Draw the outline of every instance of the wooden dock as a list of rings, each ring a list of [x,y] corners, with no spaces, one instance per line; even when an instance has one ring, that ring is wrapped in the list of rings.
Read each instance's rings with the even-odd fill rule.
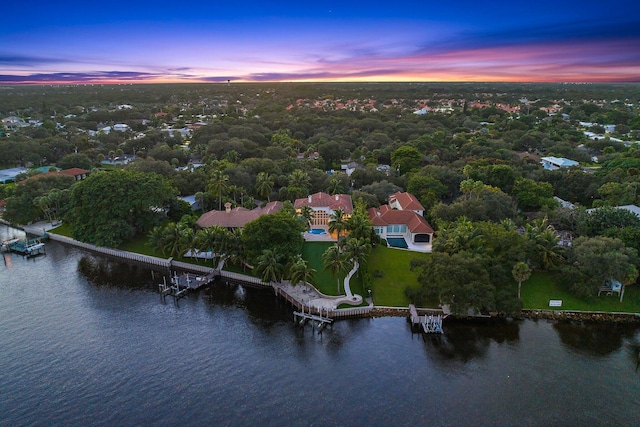
[[[30,239],[24,239],[14,240],[9,243],[7,243],[2,247],[6,246],[6,250],[25,256],[34,256],[46,253],[45,244],[41,241],[47,236],[45,235],[39,237]]]
[[[163,277],[163,283],[158,284],[159,292],[163,298],[168,295],[172,296],[177,300],[185,296],[188,292],[197,290],[213,281],[219,275],[215,270],[206,275],[198,275],[191,273],[183,273],[178,275],[175,271],[168,285],[165,277]]]
[[[409,319],[411,323],[412,329],[417,328],[421,329],[425,333],[432,333],[443,334],[442,323],[444,317],[441,313],[428,314],[419,316],[416,308],[413,304],[409,304]]]
[[[303,327],[306,323],[310,323],[314,331],[317,327],[318,333],[322,333],[323,330],[328,326],[332,324],[333,320],[332,318],[328,317],[329,313],[327,310],[325,317],[321,311],[320,315],[311,313],[311,311],[307,312],[304,311],[304,305],[302,308],[303,312],[295,311],[293,314],[293,318],[295,323]]]

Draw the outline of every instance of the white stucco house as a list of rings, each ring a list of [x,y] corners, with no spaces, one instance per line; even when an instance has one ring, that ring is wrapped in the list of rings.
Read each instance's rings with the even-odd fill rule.
[[[353,212],[353,203],[350,195],[342,194],[331,195],[323,192],[319,192],[304,198],[296,199],[294,203],[294,208],[298,211],[304,206],[311,207],[313,214],[311,222],[311,226],[328,226],[330,220],[330,216],[338,209],[342,209],[346,217],[350,217]]]
[[[370,208],[368,212],[373,228],[377,235],[387,241],[388,246],[420,252],[431,252],[434,230],[422,215],[424,208],[415,197],[409,193],[398,192],[389,196],[389,205],[383,205],[378,208]]]

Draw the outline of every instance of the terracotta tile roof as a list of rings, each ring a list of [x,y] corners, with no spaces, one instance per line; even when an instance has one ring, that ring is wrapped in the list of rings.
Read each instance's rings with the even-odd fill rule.
[[[204,213],[196,222],[199,227],[204,228],[210,227],[215,225],[227,228],[240,228],[245,226],[249,222],[259,217],[261,215],[257,212],[248,210],[244,208],[235,208],[229,211],[220,211],[214,210]]]
[[[410,193],[404,192],[397,192],[389,196],[389,202],[391,205],[395,201],[401,206],[402,210],[417,210],[424,211],[424,208],[415,196]]]
[[[368,210],[369,218],[375,226],[383,226],[395,224],[405,224],[411,233],[433,233],[434,231],[427,221],[420,215],[410,210],[393,210],[387,205],[383,205],[379,209],[371,208]]]
[[[350,196],[346,194],[339,194],[333,196],[323,192],[319,192],[304,198],[296,199],[294,203],[294,208],[298,209],[304,206],[309,206],[315,208],[320,208],[325,207],[335,211],[339,208],[342,208],[345,214],[351,214],[353,211],[353,204]]]
[[[273,201],[275,202],[270,202],[261,208],[257,208],[253,211],[258,211],[262,214],[271,214],[276,213],[280,211],[283,205],[283,203],[279,201]]]
[[[274,201],[269,203],[262,208],[258,208],[253,210],[249,210],[245,208],[239,207],[226,211],[220,211],[214,210],[204,213],[196,222],[199,227],[204,228],[210,227],[215,225],[227,228],[242,228],[248,223],[256,219],[261,215],[278,213],[282,207],[282,202],[278,201]]]
[[[86,174],[88,174],[90,171],[79,168],[72,168],[68,169],[59,171],[60,174],[63,174],[72,176],[76,176]]]
[[[33,179],[38,179],[42,177],[57,175],[65,175],[75,177],[85,174],[89,174],[90,171],[78,168],[65,169],[67,170],[40,173],[31,177],[26,180],[22,181],[23,182]]]

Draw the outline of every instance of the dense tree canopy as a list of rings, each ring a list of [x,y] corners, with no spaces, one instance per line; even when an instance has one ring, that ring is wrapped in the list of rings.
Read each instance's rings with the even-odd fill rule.
[[[71,194],[71,210],[68,217],[74,239],[102,246],[115,247],[139,233],[146,233],[165,217],[164,207],[177,196],[177,192],[163,176],[152,173],[144,173],[126,170],[95,173],[75,186]]]
[[[303,226],[296,218],[286,213],[281,212],[273,215],[264,215],[248,223],[243,229],[241,240],[244,248],[247,259],[250,264],[258,264],[259,258],[265,250],[269,250],[278,255],[278,259],[281,263],[286,264],[296,255],[301,253],[302,247],[304,241],[302,237]]]

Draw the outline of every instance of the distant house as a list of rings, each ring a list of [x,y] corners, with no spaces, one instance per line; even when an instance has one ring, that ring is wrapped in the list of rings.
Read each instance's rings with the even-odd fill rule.
[[[345,172],[347,176],[351,176],[352,173],[359,169],[362,170],[366,169],[365,166],[357,162],[352,161],[347,164],[343,164],[341,165],[341,169]]]
[[[28,178],[29,180],[34,179],[38,179],[46,176],[63,175],[72,176],[77,182],[84,179],[89,175],[90,171],[79,168],[72,168],[64,170],[56,171],[52,171],[38,174]]]
[[[14,182],[17,176],[23,173],[27,173],[28,172],[27,168],[19,167],[17,168],[12,168],[8,169],[0,170],[0,183],[5,184],[9,182]]]
[[[392,170],[390,165],[386,164],[381,164],[376,167],[376,170],[385,173],[387,176],[390,175],[391,171]]]
[[[56,173],[72,176],[74,177],[76,181],[79,181],[85,179],[90,172],[90,171],[79,168],[69,168],[71,169],[62,170]]]
[[[125,131],[130,130],[130,128],[127,124],[123,124],[119,123],[121,124],[116,124],[112,127],[114,131],[124,132]]]
[[[351,197],[346,194],[329,195],[323,192],[319,192],[306,197],[295,200],[294,207],[298,212],[304,206],[308,206],[312,208],[313,212],[311,223],[312,226],[328,226],[330,217],[337,209],[342,209],[347,216],[351,215],[353,211],[353,205]]]
[[[564,200],[556,196],[552,197],[559,203],[562,208],[573,209],[575,209],[575,205],[570,202]]]
[[[201,205],[200,204],[196,199],[195,195],[188,195],[190,196],[179,197],[180,200],[184,201],[189,204],[192,210],[192,211],[196,211],[202,209]]]
[[[224,212],[215,210],[209,211],[200,216],[196,223],[200,228],[206,228],[214,226],[220,226],[232,230],[238,228],[242,228],[248,223],[263,215],[276,213],[280,211],[282,207],[282,202],[278,201],[274,201],[266,204],[264,207],[251,210],[241,207],[231,208],[231,203],[226,203]]]
[[[623,205],[621,206],[616,206],[613,208],[619,209],[623,209],[629,211],[633,213],[640,218],[640,207],[639,207],[635,205]],[[587,209],[586,212],[590,213],[595,211],[600,208],[590,208],[592,209]]]
[[[10,117],[3,118],[2,121],[2,125],[4,125],[7,129],[20,128],[29,126],[22,118],[15,116],[8,116]]]
[[[563,168],[567,168],[580,165],[575,161],[568,159],[564,158],[548,157],[542,157],[541,160],[542,166],[547,170],[557,170]]]
[[[525,152],[517,152],[518,157],[522,160],[530,161],[536,163],[541,163],[541,158],[535,154],[524,151]]]

